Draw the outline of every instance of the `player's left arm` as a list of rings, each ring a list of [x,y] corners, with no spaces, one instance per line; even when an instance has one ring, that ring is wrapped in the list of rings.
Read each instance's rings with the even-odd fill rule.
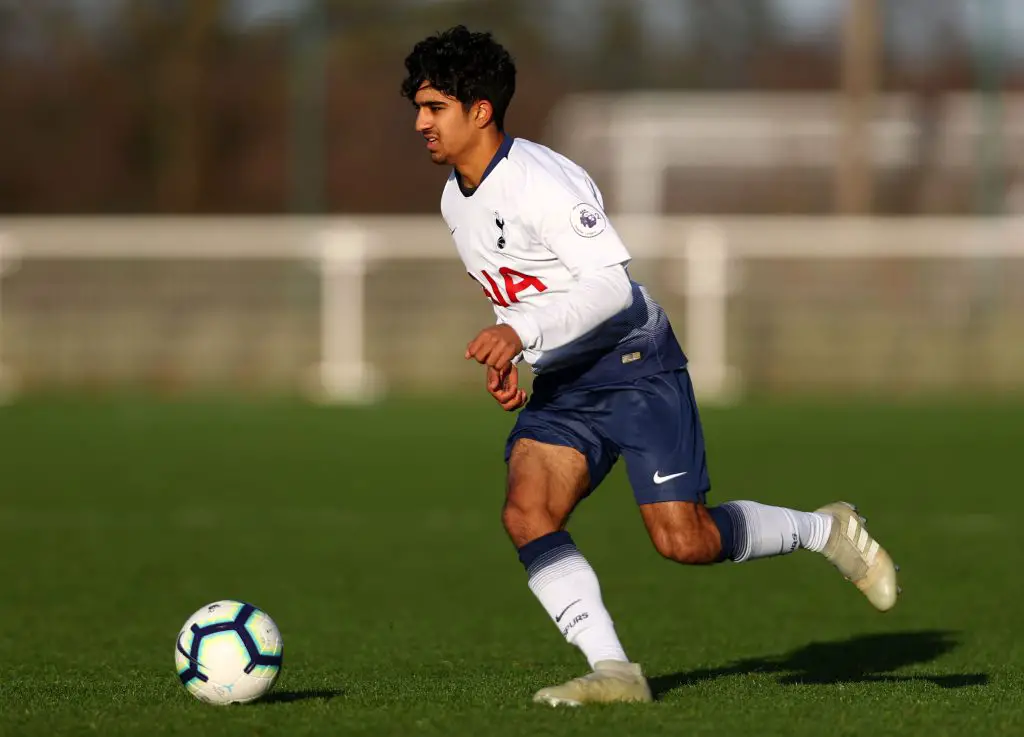
[[[526,211],[534,215],[529,225],[538,239],[563,263],[577,281],[571,289],[545,302],[542,309],[533,309],[525,303],[506,313],[504,322],[482,331],[467,347],[466,357],[503,371],[524,349],[552,350],[580,338],[632,304],[632,288],[626,267],[632,258],[604,211],[599,192],[593,186],[582,196],[563,184],[545,177],[527,186],[539,208]]]
[[[481,331],[467,347],[465,357],[503,372],[521,356],[524,349],[549,350],[569,343],[586,334],[630,305],[632,301],[632,286],[623,264],[611,264],[600,266],[587,266],[581,272],[576,283],[570,290],[545,304],[543,308],[527,311],[528,307],[508,314],[504,321]]]
[[[542,309],[527,309],[511,313],[507,318],[527,349],[551,350],[570,343],[586,334],[632,304],[632,287],[626,268],[631,259],[629,252],[605,213],[598,193],[594,189],[584,198],[557,184],[549,184],[544,197],[545,206],[534,225],[537,236],[552,253],[565,265],[577,281],[570,290],[547,301]]]
[[[510,314],[507,321],[519,337],[525,349],[548,351],[568,344],[587,334],[615,315],[630,306],[632,302],[632,286],[623,264],[612,264],[584,268],[575,285],[568,291],[552,299],[541,309],[525,310]]]

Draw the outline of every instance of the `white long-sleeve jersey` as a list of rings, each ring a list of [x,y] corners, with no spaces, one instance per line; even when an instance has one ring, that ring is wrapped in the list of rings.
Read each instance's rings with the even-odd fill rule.
[[[476,280],[492,303],[498,322],[512,326],[524,343],[522,358],[539,374],[572,374],[572,383],[591,385],[683,366],[687,363],[661,307],[627,273],[631,256],[604,211],[602,194],[587,172],[567,158],[539,144],[507,135],[476,190],[465,190],[456,172],[450,174],[441,198],[441,212],[469,275]]]

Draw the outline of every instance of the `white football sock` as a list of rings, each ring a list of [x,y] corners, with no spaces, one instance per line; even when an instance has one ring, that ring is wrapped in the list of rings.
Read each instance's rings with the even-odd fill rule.
[[[603,603],[599,584],[596,574],[588,562],[571,543],[557,547],[541,555],[529,566],[529,587],[555,622],[568,642],[581,649],[592,669],[596,662],[604,660],[629,661],[614,629],[613,622]]]
[[[720,506],[727,510],[733,522],[734,532],[734,561],[741,562],[747,560],[789,554],[799,547],[816,552],[821,552],[827,543],[831,529],[832,517],[823,513],[805,512],[748,501],[732,501]]]

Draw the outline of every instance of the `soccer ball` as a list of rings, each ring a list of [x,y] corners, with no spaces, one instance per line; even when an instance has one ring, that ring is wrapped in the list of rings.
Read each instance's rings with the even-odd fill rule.
[[[250,604],[234,600],[221,600],[202,607],[187,620],[178,634],[175,649],[175,664],[179,678],[186,689],[199,700],[218,705],[249,703],[265,695],[276,682],[282,665],[283,641],[277,626],[266,613]]]

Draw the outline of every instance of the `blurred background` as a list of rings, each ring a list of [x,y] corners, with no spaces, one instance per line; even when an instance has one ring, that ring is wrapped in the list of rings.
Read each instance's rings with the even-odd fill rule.
[[[366,400],[389,394],[480,390],[480,371],[461,360],[464,343],[493,318],[488,304],[461,268],[437,209],[446,172],[430,164],[413,129],[413,110],[399,95],[404,56],[421,37],[458,23],[493,31],[514,55],[520,72],[508,130],[561,150],[590,170],[637,260],[631,270],[666,306],[692,361],[698,391],[710,401],[776,395],[1014,394],[1024,389],[1024,129],[1024,4],[1010,0],[27,0],[0,0],[0,384],[11,398],[22,393],[140,391],[174,395],[208,392]]]

